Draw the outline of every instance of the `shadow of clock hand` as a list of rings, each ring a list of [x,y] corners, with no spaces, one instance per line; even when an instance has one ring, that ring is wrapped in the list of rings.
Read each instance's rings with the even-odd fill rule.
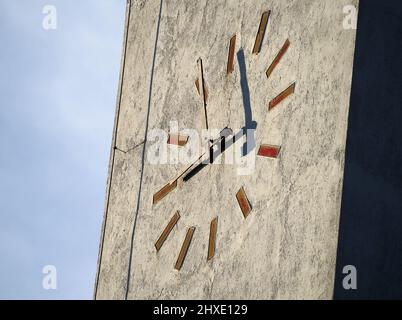
[[[255,146],[254,130],[255,130],[257,126],[257,122],[253,121],[252,116],[252,111],[250,98],[250,94],[247,76],[247,72],[244,54],[244,50],[240,49],[237,53],[237,57],[239,65],[240,75],[240,82],[242,93],[244,112],[245,125],[240,131],[235,134],[234,139],[234,143],[244,136],[246,136],[246,141],[243,146],[242,151],[242,156],[245,156],[253,150],[254,150]]]

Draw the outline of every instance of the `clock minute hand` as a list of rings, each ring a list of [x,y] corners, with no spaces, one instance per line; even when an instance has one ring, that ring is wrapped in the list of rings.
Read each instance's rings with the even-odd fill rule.
[[[200,57],[197,61],[199,69],[199,81],[200,93],[202,97],[204,110],[205,121],[205,125],[207,130],[209,129],[207,112],[206,93],[205,87],[204,76],[203,63],[201,58]]]

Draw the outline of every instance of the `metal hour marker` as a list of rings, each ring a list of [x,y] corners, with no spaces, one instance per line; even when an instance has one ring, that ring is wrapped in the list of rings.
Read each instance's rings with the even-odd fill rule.
[[[254,54],[258,54],[260,51],[267,25],[271,11],[267,11],[262,14],[262,15],[255,42],[252,53]]]
[[[270,101],[268,109],[269,109],[269,112],[272,109],[284,100],[289,96],[294,93],[295,87],[295,83],[294,83],[291,85],[272,100]]]
[[[165,186],[155,194],[154,193],[153,200],[153,204],[155,204],[157,203],[165,197],[172,191],[177,187],[177,180],[173,181],[175,182],[170,183]]]
[[[216,235],[217,231],[218,217],[217,217],[211,221],[210,228],[209,244],[208,249],[208,255],[207,259],[208,261],[212,259],[214,257],[215,253],[215,249]]]
[[[234,56],[236,40],[236,35],[234,35],[230,40],[229,52],[228,59],[227,70],[227,74],[229,74],[233,72],[234,68]]]
[[[184,135],[176,134],[169,134],[168,141],[167,143],[172,145],[183,146],[187,144],[189,137]]]
[[[243,214],[244,218],[247,218],[250,213],[252,209],[250,204],[247,198],[244,188],[243,187],[237,192],[236,197]]]
[[[161,248],[163,244],[171,232],[173,228],[177,223],[180,218],[180,215],[178,211],[177,211],[168,224],[155,244],[155,247],[158,252]]]
[[[269,67],[266,72],[267,78],[269,78],[275,68],[279,63],[282,58],[286,52],[290,45],[290,41],[287,39],[275,58]]]
[[[280,146],[266,145],[262,144],[264,145],[261,145],[258,152],[258,156],[266,157],[271,158],[277,158],[279,155],[280,150]]]
[[[180,270],[182,266],[188,251],[195,229],[195,227],[192,227],[188,229],[188,230],[184,241],[182,247],[175,265],[175,269],[179,271]]]

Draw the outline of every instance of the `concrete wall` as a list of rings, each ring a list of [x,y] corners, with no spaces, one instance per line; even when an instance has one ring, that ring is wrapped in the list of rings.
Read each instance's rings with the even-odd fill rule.
[[[126,153],[112,149],[105,217],[95,297],[99,299],[151,299],[242,299],[331,298],[333,290],[346,135],[355,39],[355,30],[343,30],[343,5],[359,3],[355,0],[192,1],[153,1],[132,1],[126,24],[127,38],[113,144],[124,150],[135,148]],[[150,130],[157,127],[168,131],[170,120],[178,120],[179,129],[194,128],[200,132],[204,128],[202,104],[194,85],[197,74],[197,58],[203,57],[206,83],[209,90],[208,111],[210,127],[220,129],[228,125],[234,129],[244,127],[244,92],[237,55],[233,74],[227,77],[226,66],[229,40],[233,33],[237,35],[236,53],[243,49],[253,120],[257,122],[256,144],[267,143],[282,146],[280,157],[275,160],[257,157],[253,175],[239,176],[235,166],[221,165],[209,166],[192,179],[181,189],[175,191],[156,205],[152,205],[153,194],[186,167],[180,164],[150,165],[146,157],[152,142],[143,143]],[[178,272],[173,267],[189,226],[197,227],[183,269]],[[251,54],[262,12],[272,10],[260,55]],[[153,245],[176,209],[180,211],[181,218],[158,254]],[[219,217],[215,259],[206,262],[210,220]],[[292,82],[296,82],[296,93],[270,112],[266,111],[268,102]],[[243,185],[253,207],[251,215],[245,220],[234,197],[237,191]],[[270,78],[266,78],[265,71],[287,38],[292,45]]]

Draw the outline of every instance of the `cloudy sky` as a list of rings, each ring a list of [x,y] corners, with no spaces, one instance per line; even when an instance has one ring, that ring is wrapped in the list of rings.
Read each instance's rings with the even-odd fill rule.
[[[117,90],[124,24],[125,0],[0,0],[0,37],[2,42],[0,56],[0,299],[92,299],[104,200],[104,196]],[[43,275],[42,270],[45,265],[54,265],[57,269],[57,290],[45,290],[42,286]],[[57,11],[57,30],[47,30],[43,29],[43,8],[47,5],[53,5]]]

